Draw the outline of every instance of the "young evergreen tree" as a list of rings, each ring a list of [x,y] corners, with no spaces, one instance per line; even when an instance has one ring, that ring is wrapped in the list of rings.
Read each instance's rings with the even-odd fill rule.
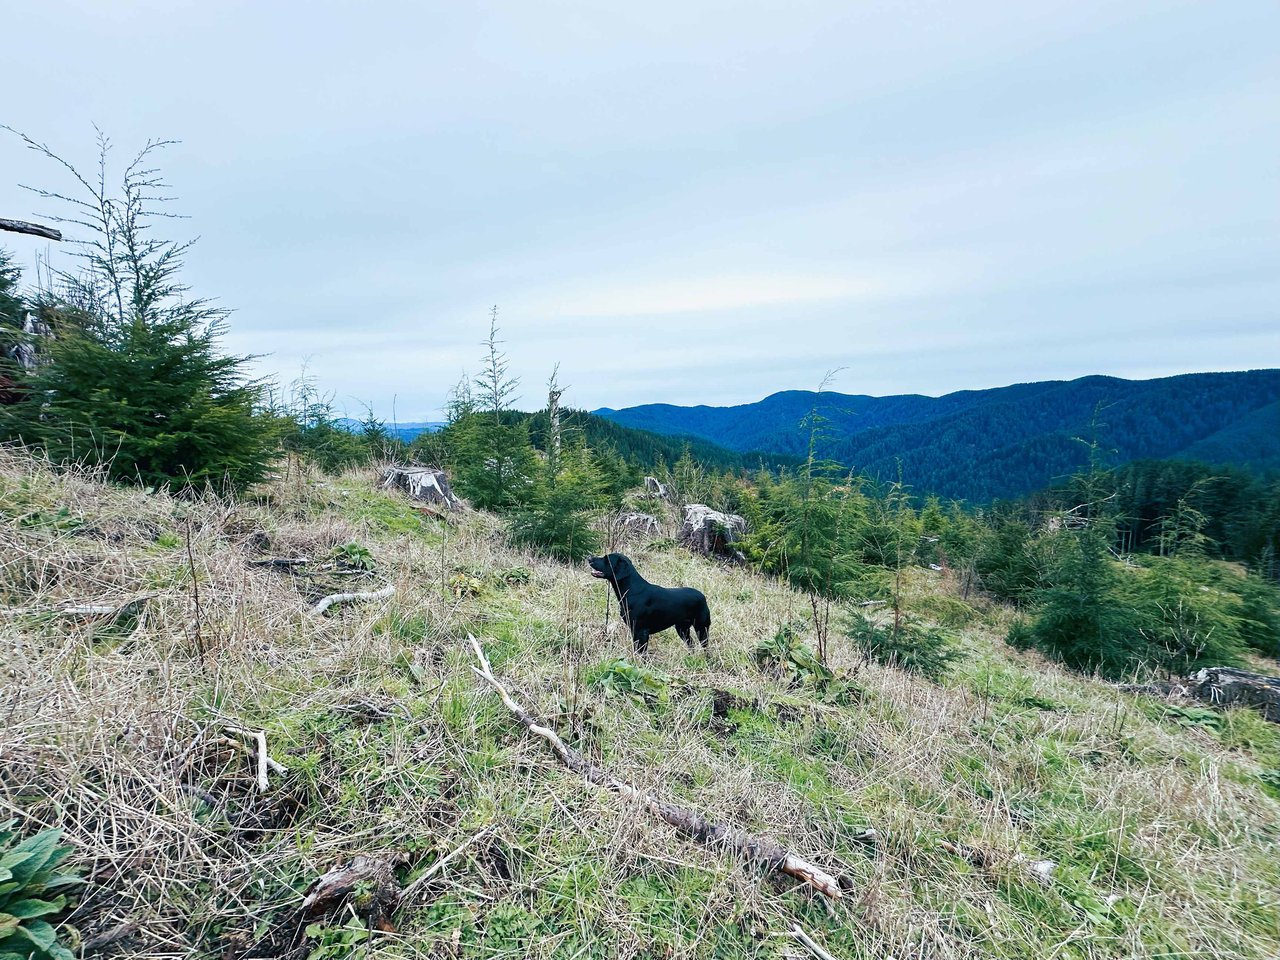
[[[360,437],[367,448],[369,457],[375,460],[384,460],[394,457],[399,447],[398,438],[394,437],[386,425],[385,421],[376,417],[371,408],[367,408],[365,417],[361,422]]]
[[[21,331],[23,321],[24,301],[20,291],[21,271],[12,263],[12,254],[0,247],[0,333],[5,339],[0,341],[0,347],[8,347],[12,341],[8,339]]]
[[[763,569],[782,575],[804,593],[810,605],[818,660],[825,668],[828,658],[828,645],[833,601],[851,596],[856,586],[865,580],[864,571],[853,547],[860,535],[859,528],[865,520],[861,490],[851,473],[843,484],[833,484],[829,478],[838,466],[818,456],[825,420],[818,406],[832,374],[823,379],[813,406],[803,423],[808,433],[807,457],[795,474],[775,481],[762,469],[755,496],[743,506],[750,515],[752,531],[743,541],[742,550]]]
[[[151,232],[162,212],[165,185],[151,162],[166,142],[149,142],[127,167],[117,192],[107,182],[110,141],[99,135],[99,176],[91,181],[43,145],[24,137],[27,144],[65,168],[79,185],[79,196],[39,192],[68,204],[72,215],[59,219],[81,232],[78,273],[61,272],[54,305],[80,318],[79,328],[64,327],[48,347],[47,361],[25,380],[23,402],[5,408],[0,427],[8,437],[44,447],[54,461],[105,464],[116,479],[182,487],[209,484],[239,488],[263,478],[275,453],[273,422],[256,409],[263,390],[246,375],[247,358],[222,354],[217,347],[227,312],[200,298],[191,299],[180,277],[183,259],[192,244],[161,240]]]
[[[604,498],[604,492],[589,450],[565,436],[557,407],[563,391],[557,381],[557,375],[554,371],[548,384],[548,431],[546,455],[542,462],[533,494],[514,518],[512,524],[512,539],[562,561],[577,562],[598,551],[602,536],[590,526],[589,511],[598,506]]]
[[[493,306],[489,334],[483,344],[486,350],[481,374],[474,379],[471,390],[456,394],[448,431],[456,482],[459,489],[476,507],[509,513],[529,502],[536,482],[537,459],[530,441],[527,420],[513,415],[510,408],[519,381],[508,374],[508,359],[499,348],[497,308]]]
[[[282,448],[287,453],[304,458],[327,472],[336,472],[348,467],[369,462],[369,448],[362,438],[340,424],[333,408],[333,397],[319,394],[312,379],[305,374],[291,385],[290,397],[287,401],[270,405],[269,409],[275,418]]]

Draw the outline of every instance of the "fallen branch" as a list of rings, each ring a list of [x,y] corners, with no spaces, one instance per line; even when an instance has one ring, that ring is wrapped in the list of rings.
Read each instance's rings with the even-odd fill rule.
[[[250,566],[274,567],[293,567],[307,564],[311,562],[310,558],[302,557],[294,557],[292,558],[267,558],[252,560],[248,561]]]
[[[491,833],[491,829],[486,827],[474,834],[452,851],[438,859],[435,863],[422,874],[409,883],[400,894],[400,903],[407,903],[412,894],[436,875],[449,863],[477,841]]]
[[[47,239],[58,241],[63,239],[61,232],[52,228],[27,222],[0,218],[0,230],[37,236]]]
[[[9,616],[38,615],[51,615],[73,618],[83,618],[90,619],[110,616],[113,620],[139,612],[146,602],[154,598],[156,594],[146,594],[117,605],[97,604],[79,604],[45,607],[8,608],[0,611],[0,615]]]
[[[648,792],[635,788],[594,764],[561,740],[555,732],[541,725],[515,701],[494,674],[476,638],[468,633],[468,640],[482,667],[471,670],[493,687],[507,707],[528,731],[545,740],[568,768],[585,776],[588,781],[637,802],[682,834],[706,845],[725,847],[748,859],[801,880],[832,899],[842,899],[842,891],[836,878],[773,842],[758,838],[739,830],[712,823],[692,811],[661,801]]]
[[[339,593],[326,596],[316,603],[310,610],[310,615],[317,616],[322,614],[331,606],[342,603],[355,602],[361,602],[390,597],[394,594],[395,589],[394,585],[389,585],[379,590],[368,592]]]

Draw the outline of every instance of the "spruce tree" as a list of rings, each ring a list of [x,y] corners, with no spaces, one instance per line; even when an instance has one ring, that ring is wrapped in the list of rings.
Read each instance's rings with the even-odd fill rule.
[[[210,484],[240,488],[264,477],[275,450],[272,420],[257,411],[262,389],[245,374],[249,358],[226,355],[217,349],[227,312],[204,299],[192,298],[180,278],[183,258],[192,245],[159,239],[151,232],[163,213],[165,185],[151,162],[165,142],[149,142],[126,168],[117,193],[107,183],[110,141],[99,135],[99,176],[90,180],[43,145],[24,137],[28,145],[67,169],[80,187],[77,196],[38,191],[69,206],[70,215],[59,219],[80,234],[79,272],[62,271],[48,309],[70,320],[47,347],[46,361],[23,381],[23,401],[5,409],[0,429],[7,437],[42,446],[55,461],[106,465],[114,478],[181,487]]]
[[[527,421],[512,415],[511,407],[519,381],[508,374],[508,359],[499,348],[497,310],[495,305],[491,312],[489,334],[483,345],[486,349],[481,373],[463,393],[456,390],[448,433],[457,484],[460,490],[476,507],[509,513],[528,503],[534,491],[537,462],[529,437]]]
[[[511,531],[513,540],[560,560],[573,563],[582,560],[600,548],[601,536],[590,524],[589,511],[604,501],[605,492],[588,449],[564,434],[557,408],[562,391],[554,371],[548,385],[548,425],[547,449],[532,496],[513,519]]]

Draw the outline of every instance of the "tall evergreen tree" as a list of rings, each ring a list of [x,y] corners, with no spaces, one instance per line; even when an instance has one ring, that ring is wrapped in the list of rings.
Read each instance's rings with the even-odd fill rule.
[[[28,145],[67,169],[80,187],[77,196],[41,191],[41,195],[69,204],[70,216],[59,219],[81,232],[78,272],[62,271],[52,307],[80,320],[63,328],[48,347],[47,361],[25,380],[23,402],[6,408],[0,430],[9,437],[43,446],[53,460],[105,464],[114,478],[181,487],[208,483],[240,487],[263,478],[274,452],[272,422],[255,410],[262,390],[245,375],[246,358],[222,354],[217,347],[227,312],[204,299],[192,298],[180,278],[183,258],[192,244],[158,239],[151,231],[163,211],[165,184],[151,162],[165,142],[149,142],[126,168],[117,193],[107,182],[110,141],[99,135],[99,176],[91,181],[43,145],[24,137]]]

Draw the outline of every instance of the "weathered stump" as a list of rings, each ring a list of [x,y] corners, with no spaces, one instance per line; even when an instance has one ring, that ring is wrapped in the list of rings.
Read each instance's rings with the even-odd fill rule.
[[[1272,677],[1227,667],[1212,667],[1199,670],[1189,678],[1191,694],[1197,698],[1215,705],[1245,705],[1257,708],[1267,720],[1280,724],[1280,678]]]
[[[625,532],[648,536],[658,536],[661,532],[661,525],[659,519],[649,514],[635,512],[619,514],[616,521],[618,526]]]
[[[703,504],[689,504],[684,507],[684,519],[679,537],[680,542],[695,551],[705,555],[717,554],[742,559],[742,554],[731,546],[746,532],[746,521],[742,516],[715,511]]]
[[[401,489],[413,499],[420,500],[452,510],[460,509],[462,504],[458,497],[452,492],[446,475],[443,471],[427,467],[409,467],[391,466],[384,470],[382,484],[384,489]]]
[[[666,499],[668,494],[667,487],[656,478],[651,476],[646,476],[644,479],[646,493],[657,497],[660,499]]]

